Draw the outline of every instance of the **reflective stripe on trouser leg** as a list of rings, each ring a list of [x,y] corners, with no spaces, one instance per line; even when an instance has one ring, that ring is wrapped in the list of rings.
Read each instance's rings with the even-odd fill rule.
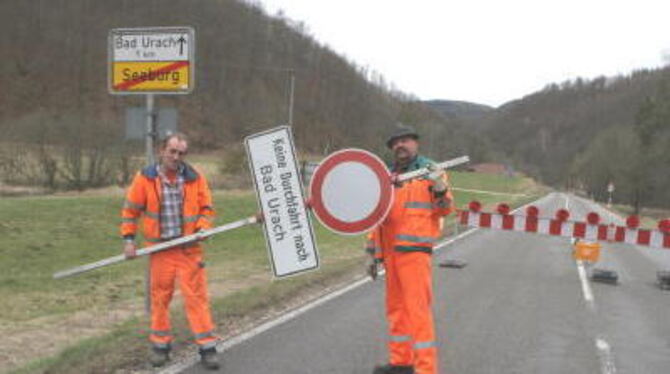
[[[170,350],[170,344],[173,339],[173,335],[172,335],[171,331],[167,330],[163,331],[155,330],[151,330],[149,338],[152,343],[153,347],[159,349],[165,349]]]
[[[169,305],[173,295],[176,270],[169,260],[169,253],[164,252],[151,255],[150,260],[150,278],[151,312],[151,328],[152,332],[162,332],[160,333],[151,333],[149,339],[155,344],[166,344],[172,341],[172,335],[163,333],[171,331],[171,327],[169,315]]]
[[[202,255],[198,254],[188,254],[181,251],[176,253],[182,257],[179,263],[178,269],[180,289],[184,297],[187,317],[196,342],[202,349],[206,349],[205,345],[209,346],[216,342],[217,338],[213,333],[214,327],[211,316],[207,291],[206,276],[205,268],[201,266],[202,260]]]
[[[389,354],[389,363],[393,365],[411,365],[413,360],[412,345],[409,322],[402,297],[402,294],[393,255],[385,257],[384,263],[386,270],[386,313],[388,322],[389,334],[388,348]]]
[[[431,256],[425,253],[418,252],[396,253],[396,266],[402,291],[402,296],[409,321],[410,333],[413,339],[413,364],[416,374],[437,374],[437,352],[432,310],[432,289]]]
[[[163,350],[167,350],[171,349],[171,347],[170,343],[160,343],[152,342],[153,347],[159,349]]]
[[[200,350],[207,350],[212,348],[216,348],[217,342],[216,340],[211,340],[213,341],[205,342],[207,343],[198,344]]]

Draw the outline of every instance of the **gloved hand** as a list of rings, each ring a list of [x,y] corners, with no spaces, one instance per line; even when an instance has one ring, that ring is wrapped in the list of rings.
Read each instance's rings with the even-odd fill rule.
[[[442,169],[437,168],[435,164],[431,164],[426,168],[432,172],[426,177],[430,180],[434,182],[433,188],[433,192],[440,193],[444,193],[450,187],[446,181],[446,172]]]
[[[382,260],[377,258],[372,257],[374,256],[369,256],[368,259],[366,266],[366,271],[367,273],[373,281],[377,279],[379,271],[379,265],[381,264]]]

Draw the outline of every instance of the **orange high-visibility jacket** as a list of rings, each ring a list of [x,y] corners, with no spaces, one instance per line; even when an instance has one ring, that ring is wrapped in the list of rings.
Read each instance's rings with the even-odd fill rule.
[[[125,238],[134,238],[137,232],[139,216],[144,212],[142,223],[144,240],[151,243],[160,242],[160,211],[162,192],[161,181],[155,164],[145,168],[135,176],[131,185],[128,190],[122,211],[121,235]],[[184,178],[183,190],[182,227],[182,236],[192,234],[197,231],[211,228],[214,216],[211,194],[205,177],[185,162],[184,166],[180,172]]]
[[[391,209],[385,220],[376,228],[369,233],[366,250],[376,258],[383,258],[382,250],[387,251],[391,250],[405,252],[417,251],[431,253],[434,245],[441,233],[442,218],[455,210],[452,192],[448,191],[445,195],[437,197],[432,191],[433,182],[424,177],[404,182],[402,186],[394,188],[394,201]],[[422,168],[434,163],[429,159],[422,156],[418,156],[404,172],[408,172]]]

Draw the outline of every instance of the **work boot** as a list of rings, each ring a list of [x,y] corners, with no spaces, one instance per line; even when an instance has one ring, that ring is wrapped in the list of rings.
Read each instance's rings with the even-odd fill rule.
[[[373,374],[414,374],[415,372],[413,366],[394,365],[389,364],[381,366],[376,366],[374,369]]]
[[[161,367],[165,365],[169,359],[169,355],[170,349],[166,348],[152,347],[151,353],[150,362],[153,367]]]
[[[201,349],[199,353],[200,353],[201,357],[201,362],[204,367],[209,370],[218,370],[220,366],[217,357],[217,353],[216,348],[209,348],[207,349]]]

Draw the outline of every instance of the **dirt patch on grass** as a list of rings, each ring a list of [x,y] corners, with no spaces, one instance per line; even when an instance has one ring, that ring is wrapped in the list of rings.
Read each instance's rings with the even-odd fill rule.
[[[116,303],[113,308],[102,310],[94,308],[67,315],[52,316],[36,318],[18,323],[14,321],[0,321],[0,352],[0,372],[7,372],[20,367],[35,359],[49,357],[55,355],[67,347],[83,339],[107,334],[120,324],[134,317],[139,317],[142,322],[136,329],[138,336],[146,337],[149,326],[149,320],[145,312],[144,300],[140,298]],[[254,274],[241,280],[227,280],[223,282],[209,282],[209,290],[211,298],[221,298],[241,290],[267,282],[271,277],[266,274]],[[171,308],[182,310],[183,306],[182,298],[177,287]]]
[[[0,181],[0,197],[13,197],[28,196],[43,195],[48,193],[49,191],[45,189],[40,187],[20,186],[14,186],[5,184]]]

